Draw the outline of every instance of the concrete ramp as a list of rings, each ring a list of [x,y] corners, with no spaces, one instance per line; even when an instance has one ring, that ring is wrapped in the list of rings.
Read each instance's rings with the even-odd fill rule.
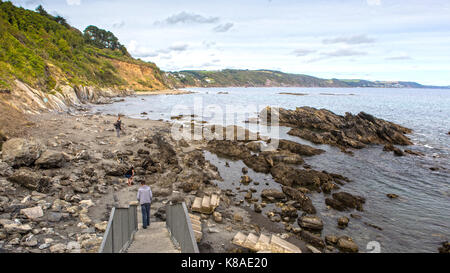
[[[129,247],[126,253],[181,253],[180,249],[176,248],[171,239],[168,231],[165,222],[150,222],[150,226],[145,229],[142,228],[142,216],[140,206],[138,208],[138,230],[135,235],[133,241]]]

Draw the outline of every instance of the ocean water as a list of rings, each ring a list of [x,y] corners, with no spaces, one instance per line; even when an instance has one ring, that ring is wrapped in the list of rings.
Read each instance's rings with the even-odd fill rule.
[[[365,211],[341,212],[327,210],[324,201],[326,196],[322,193],[312,193],[311,198],[325,224],[322,234],[348,235],[354,239],[362,252],[370,251],[370,244],[380,245],[380,252],[435,252],[442,242],[450,239],[450,134],[450,90],[428,89],[327,88],[188,88],[196,94],[169,96],[164,95],[128,97],[122,102],[106,105],[94,106],[93,111],[112,114],[122,113],[130,117],[171,120],[171,117],[181,114],[194,114],[197,121],[205,120],[210,123],[237,124],[256,131],[257,125],[243,123],[247,118],[256,117],[258,111],[267,106],[275,106],[291,109],[303,106],[327,109],[342,115],[348,112],[356,114],[362,111],[413,129],[409,136],[415,144],[405,148],[424,153],[424,157],[412,156],[396,157],[391,153],[382,152],[382,146],[373,145],[361,150],[354,150],[354,157],[343,153],[339,149],[325,145],[315,145],[299,138],[287,135],[289,128],[281,127],[270,135],[303,143],[326,150],[326,153],[312,157],[304,157],[305,161],[315,169],[338,173],[348,177],[353,181],[341,187],[341,190],[366,197]],[[219,170],[225,179],[221,187],[233,188],[241,174],[242,162],[232,162],[230,169],[223,167],[225,160],[207,153],[207,158],[218,164]],[[270,176],[251,173],[264,184],[269,183],[268,187],[273,188],[277,186]],[[348,216],[350,220],[349,226],[343,230],[337,228],[337,219],[341,216]],[[400,198],[391,200],[385,196],[389,193],[399,194]],[[217,117],[212,119],[211,109],[219,110]],[[361,219],[350,218],[350,213],[360,214]],[[283,92],[306,94],[301,96],[281,94]],[[437,167],[438,171],[432,171],[429,167]],[[375,225],[383,229],[375,228],[369,225]],[[140,115],[144,111],[148,115]]]

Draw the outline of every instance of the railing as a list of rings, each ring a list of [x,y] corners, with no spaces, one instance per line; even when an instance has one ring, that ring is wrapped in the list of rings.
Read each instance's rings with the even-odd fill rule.
[[[138,228],[137,215],[137,205],[130,205],[129,208],[123,208],[113,207],[111,211],[110,217],[108,223],[99,251],[99,253],[120,253],[127,249],[133,240],[134,235]]]
[[[188,211],[184,202],[180,203],[174,204],[168,204],[166,210],[166,224],[169,232],[174,243],[180,246],[182,253],[199,253],[197,244],[192,227],[191,221],[189,216]]]

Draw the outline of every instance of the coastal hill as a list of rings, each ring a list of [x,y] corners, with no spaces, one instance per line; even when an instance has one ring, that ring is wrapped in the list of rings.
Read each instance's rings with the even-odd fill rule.
[[[130,55],[126,49],[111,32],[92,26],[87,27],[83,32],[69,25],[63,17],[50,15],[41,5],[34,11],[16,7],[10,2],[4,2],[0,0],[0,137],[2,131],[12,136],[27,126],[27,119],[24,114],[32,114],[47,110],[66,111],[71,106],[79,105],[85,102],[98,103],[106,102],[115,96],[124,96],[132,94],[132,90],[140,90],[149,91],[167,89],[163,74],[157,66],[153,63],[135,59]]]
[[[166,72],[166,76],[168,85],[176,88],[189,87],[348,87],[363,87],[386,88],[441,88],[443,87],[428,86],[422,85],[415,82],[389,81],[373,81],[361,80],[323,79],[311,76],[300,74],[291,74],[278,71],[268,70],[244,70],[226,69],[217,71],[191,70],[187,70],[176,72]]]
[[[0,2],[0,90],[7,90],[14,89],[17,80],[39,90],[46,92],[56,92],[61,90],[61,86],[68,85],[73,86],[78,85],[87,86],[106,87],[118,89],[153,90],[166,88],[159,68],[153,63],[146,62],[132,58],[125,48],[112,33],[90,25],[84,32],[70,26],[63,17],[49,15],[41,5],[34,11],[16,7],[10,2]]]

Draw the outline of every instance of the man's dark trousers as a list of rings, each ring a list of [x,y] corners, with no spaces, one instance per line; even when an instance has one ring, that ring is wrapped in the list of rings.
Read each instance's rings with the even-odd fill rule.
[[[150,203],[146,203],[141,205],[142,217],[143,228],[145,228],[150,225]]]

